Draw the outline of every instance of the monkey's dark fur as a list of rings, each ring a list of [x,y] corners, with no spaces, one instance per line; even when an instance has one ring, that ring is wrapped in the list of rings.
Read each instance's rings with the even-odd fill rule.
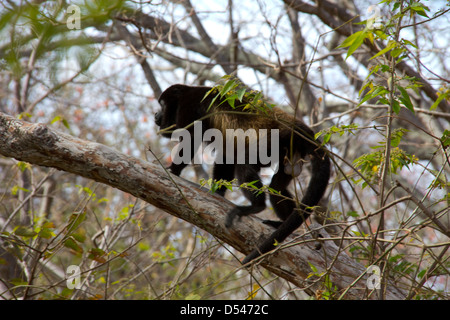
[[[204,99],[205,95],[213,88],[182,85],[178,84],[170,87],[163,92],[159,100],[163,110],[155,114],[155,122],[162,130],[172,126],[173,130],[187,127],[193,138],[193,128],[192,123],[197,120],[202,121],[202,135],[207,129],[214,128],[219,129],[225,137],[225,129],[262,129],[279,129],[279,169],[273,176],[269,187],[280,192],[281,196],[270,193],[270,200],[275,212],[282,221],[263,221],[277,229],[243,260],[244,264],[275,248],[274,244],[282,242],[308,218],[311,212],[310,207],[316,206],[324,194],[330,175],[330,160],[324,148],[314,141],[314,133],[306,124],[276,107],[266,112],[243,109],[246,103],[240,104],[237,100],[235,110],[226,102],[220,104],[220,98],[210,107],[215,94],[211,93]],[[263,185],[260,180],[259,171],[263,164],[225,164],[225,151],[223,164],[215,164],[213,170],[213,179],[232,181],[236,175],[239,183],[258,181],[253,185],[260,189]],[[293,171],[299,173],[300,161],[308,156],[311,160],[312,176],[299,206],[292,200],[292,196],[287,188],[294,176]],[[229,213],[225,223],[227,227],[231,226],[235,217],[239,217],[260,212],[265,208],[265,193],[258,194],[249,190],[243,190],[244,194],[251,202],[251,206],[238,206]],[[178,175],[187,164],[172,164],[169,168],[173,174]],[[227,190],[223,187],[216,192],[223,196]],[[170,138],[172,132],[166,132],[162,135]],[[192,157],[195,153],[194,146],[192,141]]]

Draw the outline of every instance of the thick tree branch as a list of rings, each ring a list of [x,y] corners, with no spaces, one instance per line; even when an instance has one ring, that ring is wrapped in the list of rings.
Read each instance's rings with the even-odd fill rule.
[[[125,15],[116,16],[116,19],[123,22],[132,23],[141,28],[144,28],[150,31],[149,36],[150,39],[173,45],[202,55],[210,59],[214,59],[216,63],[222,66],[231,63],[230,51],[227,44],[226,46],[215,45],[215,55],[211,57],[211,51],[204,41],[193,36],[187,31],[179,28],[162,19],[156,18],[141,12],[135,12],[131,18]],[[283,83],[282,75],[271,66],[277,65],[251,52],[239,50],[236,63],[252,68],[274,79]],[[159,53],[155,51],[156,55]]]
[[[206,45],[210,52],[211,57],[217,56],[217,60],[221,65],[225,72],[225,73],[230,74],[234,71],[230,63],[230,56],[224,57],[226,56],[222,53],[222,49],[217,46],[210,37],[205,29],[194,8],[189,0],[183,0],[181,3],[189,14],[194,25],[202,40]]]
[[[259,219],[254,217],[246,217],[229,229],[224,227],[224,216],[234,205],[221,197],[210,194],[196,185],[176,176],[169,175],[157,165],[124,154],[104,145],[79,139],[51,129],[45,125],[28,123],[0,112],[0,155],[42,166],[52,167],[103,183],[131,194],[173,215],[197,226],[246,255],[261,237],[271,232],[270,228],[261,223]],[[319,229],[322,244],[318,250],[316,242],[309,233],[299,237],[290,237],[301,244],[294,245],[288,241],[273,254],[261,261],[261,265],[283,278],[302,288],[308,287],[311,293],[321,288],[323,281],[320,277],[315,281],[306,278],[312,272],[310,264],[314,265],[319,273],[325,271],[330,275],[330,279],[346,299],[359,299],[367,296],[365,267],[351,259],[331,241],[327,241],[327,234]],[[394,285],[388,285],[387,299],[402,299],[407,295]],[[371,298],[376,298],[376,294],[371,294]]]
[[[138,42],[136,37],[132,36],[126,27],[117,22],[115,25],[115,27],[121,37],[125,40],[135,56],[137,61],[141,66],[145,76],[154,93],[155,97],[159,97],[162,93],[162,91],[150,65],[149,64],[145,56],[138,53],[137,48],[143,47],[142,43]]]

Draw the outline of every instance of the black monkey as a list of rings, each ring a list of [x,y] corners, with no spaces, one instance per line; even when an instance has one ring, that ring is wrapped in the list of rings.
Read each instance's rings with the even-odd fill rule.
[[[159,99],[162,110],[155,114],[155,122],[163,131],[162,136],[171,138],[171,132],[162,129],[176,129],[187,128],[193,137],[194,129],[192,125],[194,121],[202,121],[202,135],[207,130],[213,128],[220,130],[225,137],[226,129],[241,129],[246,130],[251,128],[257,131],[261,129],[279,129],[279,169],[273,176],[269,187],[280,192],[281,196],[270,193],[270,200],[275,212],[282,221],[263,221],[277,229],[243,260],[244,264],[265,253],[275,248],[275,242],[280,243],[300,226],[309,216],[311,212],[311,207],[316,206],[324,194],[330,175],[330,161],[326,151],[314,139],[314,132],[306,124],[283,111],[275,107],[262,111],[256,108],[249,108],[248,101],[236,102],[235,109],[223,98],[213,99],[217,94],[211,93],[212,87],[194,86],[189,86],[178,84],[170,87],[164,91]],[[260,180],[259,171],[261,167],[267,166],[260,163],[252,164],[232,164],[226,163],[225,158],[228,151],[224,150],[221,164],[217,159],[213,169],[213,179],[230,181],[237,177],[239,183],[258,181],[253,185],[260,189],[263,185]],[[307,155],[311,158],[312,172],[311,179],[299,206],[293,201],[285,199],[293,197],[287,189],[294,175],[299,175],[301,162]],[[227,214],[226,226],[231,227],[234,218],[260,212],[265,208],[265,193],[258,194],[249,190],[243,190],[244,194],[251,202],[251,206],[238,206]],[[172,163],[169,168],[176,175],[180,174],[186,163],[176,164]],[[191,145],[192,157],[195,152],[194,139],[191,139]],[[223,196],[227,190],[223,187],[216,192]],[[247,141],[246,148],[252,141]]]

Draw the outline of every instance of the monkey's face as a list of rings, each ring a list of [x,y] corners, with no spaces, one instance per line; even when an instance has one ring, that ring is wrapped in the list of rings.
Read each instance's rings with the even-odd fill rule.
[[[175,129],[176,125],[176,110],[171,110],[170,106],[167,105],[166,101],[160,99],[159,102],[161,106],[161,110],[159,112],[155,113],[155,124],[160,127],[160,130],[163,130],[172,127],[171,129],[165,132],[161,132],[162,136],[170,138],[171,134],[171,132]]]
[[[154,116],[155,120],[155,124],[160,127],[162,123],[162,111],[158,111],[160,112],[156,112]]]
[[[164,91],[158,101],[161,106],[161,110],[155,114],[155,124],[159,126],[161,130],[167,129],[167,131],[161,133],[163,137],[170,138],[173,131],[178,128],[177,117],[179,105],[179,100],[178,89],[174,86]]]
[[[154,118],[155,116],[155,124],[160,127],[161,127],[162,121],[162,113],[160,112],[156,112]]]

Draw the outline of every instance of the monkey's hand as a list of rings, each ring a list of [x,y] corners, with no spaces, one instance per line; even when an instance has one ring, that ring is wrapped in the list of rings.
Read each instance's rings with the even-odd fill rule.
[[[254,250],[244,258],[241,262],[244,265],[248,263],[261,255],[259,251],[258,250]]]
[[[178,176],[182,173],[180,172],[187,166],[184,164],[176,164],[172,163],[167,169],[173,174],[177,176]]]
[[[229,212],[227,216],[225,221],[225,225],[227,228],[231,227],[236,216],[239,220],[242,216],[247,216],[253,214],[261,212],[265,207],[265,205],[255,205],[253,206],[237,206]]]

